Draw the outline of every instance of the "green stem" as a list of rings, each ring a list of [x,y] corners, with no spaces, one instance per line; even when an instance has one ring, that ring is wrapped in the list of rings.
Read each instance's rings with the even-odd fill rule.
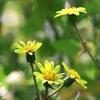
[[[36,79],[33,73],[34,71],[33,63],[30,63],[32,71],[33,81],[34,79],[34,84],[36,91],[37,96],[37,100],[41,100],[40,99],[38,88],[37,84]]]
[[[86,44],[83,40],[80,34],[80,32],[79,32],[77,27],[75,23],[72,23],[77,32],[78,35],[82,43],[82,44],[88,53],[91,58],[100,70],[100,65],[99,65],[91,54],[89,50],[86,45]]]
[[[2,100],[1,96],[0,95],[0,100]]]
[[[44,98],[44,100],[48,99],[47,98],[48,91],[48,87],[46,87]]]
[[[63,84],[54,91],[47,97],[48,100],[56,93],[65,85]]]

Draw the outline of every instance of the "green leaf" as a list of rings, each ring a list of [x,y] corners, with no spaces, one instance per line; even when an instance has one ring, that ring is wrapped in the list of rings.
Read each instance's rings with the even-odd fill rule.
[[[43,58],[42,59],[45,57],[52,56],[55,52],[54,48],[53,48],[51,43],[49,42],[51,41],[46,40],[42,42],[43,44],[40,49],[38,49],[36,53],[34,54],[36,54],[36,58],[39,59]]]
[[[98,12],[100,12],[100,6],[98,5],[100,5],[99,2],[99,1],[94,0],[96,1],[93,0],[89,2],[86,2],[84,5],[84,6],[86,9],[87,13]]]
[[[31,36],[38,30],[42,30],[44,25],[45,19],[45,9],[39,4],[40,3],[36,1],[34,6],[28,19],[27,18],[27,22],[23,27],[21,31],[21,33],[22,33],[27,36]]]
[[[74,54],[78,53],[79,49],[79,43],[77,41],[70,39],[63,39],[59,40],[53,43],[52,45],[56,50],[56,51],[70,55],[74,55]]]
[[[6,87],[6,89],[9,89],[9,87],[5,80],[6,76],[4,72],[3,66],[1,64],[0,66],[0,79],[1,85]]]

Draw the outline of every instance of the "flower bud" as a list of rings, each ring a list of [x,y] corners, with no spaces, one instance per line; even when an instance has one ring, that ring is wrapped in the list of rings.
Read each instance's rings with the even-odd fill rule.
[[[68,15],[68,18],[71,23],[75,23],[77,20],[77,16],[73,14],[72,15]]]
[[[75,80],[70,78],[71,77],[66,77],[64,80],[64,85],[65,87],[69,87]]]
[[[35,55],[33,51],[33,55],[28,55],[30,54],[26,53],[26,58],[27,62],[31,63],[35,63]]]
[[[49,88],[54,89],[50,84],[49,85],[47,81],[46,83],[45,81],[44,86]]]

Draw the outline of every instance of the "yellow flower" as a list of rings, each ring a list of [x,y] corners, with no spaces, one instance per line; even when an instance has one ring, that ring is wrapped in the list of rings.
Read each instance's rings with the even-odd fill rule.
[[[86,89],[88,88],[84,85],[87,84],[87,81],[86,81],[82,79],[81,78],[79,74],[74,70],[69,70],[65,63],[63,61],[62,63],[65,69],[68,73],[68,76],[72,79],[73,79],[85,89]]]
[[[68,8],[70,9],[66,8],[61,10],[62,11],[57,11],[56,13],[58,14],[53,17],[55,18],[63,15],[67,15],[65,14],[69,15],[73,15],[73,14],[77,16],[81,15],[80,14],[80,12],[87,13],[85,8],[84,7],[80,7],[76,8],[77,7],[71,7],[73,8]]]
[[[29,55],[33,55],[33,51],[34,52],[39,48],[41,47],[42,43],[37,42],[36,44],[35,41],[31,42],[33,41],[28,41],[26,45],[23,41],[20,41],[20,43],[16,43],[13,45],[15,45],[17,49],[16,48],[15,53],[20,53],[18,54],[23,53],[28,53]]]
[[[44,68],[43,65],[40,63],[38,63],[38,66],[41,72],[42,73],[38,72],[34,72],[33,74],[37,77],[42,80],[43,83],[47,83],[46,82],[51,85],[54,83],[57,84],[63,84],[63,80],[60,79],[63,78],[63,74],[65,73],[58,74],[56,73],[60,70],[60,66],[58,64],[54,69],[54,63],[52,60],[49,64],[49,62],[47,59],[44,63]]]

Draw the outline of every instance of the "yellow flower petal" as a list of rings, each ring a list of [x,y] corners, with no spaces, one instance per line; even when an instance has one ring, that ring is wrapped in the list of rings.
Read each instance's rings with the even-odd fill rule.
[[[33,74],[38,77],[43,78],[43,75],[42,74],[38,72],[34,72]]]
[[[54,69],[54,62],[52,61],[51,60],[50,64],[48,60],[45,60],[44,64],[44,68],[41,63],[38,63],[38,66],[42,73],[40,74],[37,72],[35,75],[39,77],[40,75],[40,79],[42,74],[43,79],[42,77],[43,83],[48,82],[48,84],[53,84],[51,83],[60,84],[64,81],[62,79],[62,82],[60,78],[63,78],[64,73],[58,74],[56,73],[60,70],[60,66],[58,64]]]
[[[20,41],[20,42],[23,47],[27,45],[22,41]]]
[[[19,54],[24,53],[23,51],[18,49],[19,50],[15,50],[14,52]]]
[[[20,43],[16,43],[14,44],[17,49],[17,50],[14,51],[17,53],[28,53],[29,55],[33,55],[33,51],[34,52],[39,48],[41,48],[39,47],[43,44],[38,42],[35,44],[35,41],[31,42],[33,41],[28,41],[26,45],[23,41],[20,41]]]
[[[81,14],[78,12],[74,12],[75,15],[78,16]]]
[[[79,7],[75,9],[79,12],[87,10],[86,9],[82,7]]]
[[[69,69],[63,61],[62,64],[67,72],[69,73]]]
[[[20,44],[16,43],[13,45],[15,46],[19,49],[23,49],[23,48]]]
[[[38,43],[34,44],[34,49],[35,51],[39,48],[41,47],[42,43],[36,42]]]
[[[73,79],[76,77],[74,75],[70,75],[70,78]]]
[[[30,46],[33,47],[36,41],[34,40]]]
[[[30,41],[28,41],[27,44],[29,46],[33,43]]]
[[[53,83],[53,81],[48,81],[48,82],[51,86]]]
[[[56,85],[58,83],[63,84],[63,80],[59,79],[57,79],[53,82],[56,82]]]
[[[60,70],[60,66],[58,65],[52,70],[56,73]]]
[[[48,70],[50,69],[50,65],[48,60],[47,59],[44,63],[45,69]]]
[[[45,70],[41,63],[38,63],[38,66],[41,72],[43,73]]]
[[[33,53],[32,52],[28,52],[29,55],[33,55]]]
[[[82,79],[81,78],[81,82],[85,84],[87,84],[87,81],[86,81]]]
[[[76,8],[77,7],[71,7],[73,8],[68,8],[70,9],[66,8],[61,10],[62,11],[58,11],[55,13],[57,13],[54,17],[54,18],[64,15],[68,14],[66,15],[72,15],[73,14],[77,16],[81,15],[80,14],[80,12],[87,13],[85,8],[84,7],[80,7]]]
[[[83,82],[81,80],[75,79],[77,83],[81,85],[84,89],[88,89],[87,88]]]
[[[57,77],[58,78],[63,78],[65,76],[62,76],[66,73],[60,73],[62,74],[58,74]]]
[[[50,69],[53,70],[54,68],[54,62],[52,62],[54,61],[50,62]]]
[[[43,84],[47,82],[47,80],[43,80]]]
[[[67,66],[66,68],[66,65],[63,61],[62,63],[65,69],[68,73],[69,77],[74,80],[79,84],[85,89],[88,88],[84,85],[87,84],[87,81],[86,81],[82,79],[81,78],[79,74],[74,70],[69,70]]]

